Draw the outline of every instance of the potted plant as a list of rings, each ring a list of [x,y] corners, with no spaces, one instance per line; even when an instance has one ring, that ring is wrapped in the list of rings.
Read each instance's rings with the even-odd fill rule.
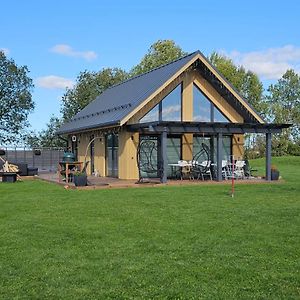
[[[277,180],[279,179],[279,175],[280,175],[279,171],[275,165],[272,165],[271,168],[271,180]]]
[[[87,177],[86,173],[82,172],[77,172],[75,173],[74,174],[74,180],[75,186],[86,186],[87,184]]]

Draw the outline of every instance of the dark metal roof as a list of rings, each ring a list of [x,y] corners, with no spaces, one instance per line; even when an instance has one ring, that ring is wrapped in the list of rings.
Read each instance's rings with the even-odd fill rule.
[[[205,79],[207,79],[224,99],[242,116],[247,123],[259,123],[258,119],[225,87],[223,83],[227,83],[232,90],[252,109],[251,105],[235,90],[232,86],[211,64],[199,50],[172,62],[140,75],[129,79],[121,83],[111,87],[106,90],[77,114],[68,122],[62,125],[56,134],[65,134],[87,130],[113,126],[119,126],[121,121],[125,118],[144,101],[194,58],[200,55],[201,59],[206,61],[213,68],[214,73],[209,70],[201,60],[196,60],[193,67],[199,71]],[[223,81],[219,80],[216,76],[217,73]]]
[[[56,134],[63,134],[107,126],[115,125],[119,125],[120,121],[125,117],[159,88],[183,67],[193,58],[201,52],[197,51],[184,57],[155,69],[151,71],[129,79],[106,90],[77,114],[68,122],[62,125]]]
[[[169,121],[162,121],[158,122],[151,122],[127,125],[127,130],[133,132],[139,132],[149,134],[165,132],[172,134],[193,133],[208,133],[212,134],[216,133],[231,134],[258,133],[279,133],[285,128],[289,128],[291,124],[251,123],[242,123],[208,122],[191,122]]]

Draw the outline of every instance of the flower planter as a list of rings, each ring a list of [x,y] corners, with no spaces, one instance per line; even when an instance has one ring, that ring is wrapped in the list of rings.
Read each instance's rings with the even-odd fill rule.
[[[279,172],[278,170],[271,170],[271,180],[278,180],[279,178],[280,173]]]
[[[86,186],[87,184],[87,176],[85,175],[76,175],[75,174],[74,179],[75,186]]]

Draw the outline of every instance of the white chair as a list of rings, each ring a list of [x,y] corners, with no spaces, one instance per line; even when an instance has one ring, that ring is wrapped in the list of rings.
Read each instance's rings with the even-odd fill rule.
[[[230,175],[230,174],[228,166],[228,161],[226,160],[222,160],[222,175],[226,181]]]
[[[188,164],[188,162],[184,160],[179,160],[178,163],[179,166],[182,167],[189,165]]]
[[[179,160],[178,163],[178,165],[180,169],[180,176],[181,180],[182,180],[184,176],[188,176],[190,180],[192,177],[191,170],[191,166],[187,161],[183,160]]]
[[[238,178],[244,179],[245,175],[244,171],[245,161],[241,160],[239,160],[235,162],[234,167],[234,175],[237,179]]]

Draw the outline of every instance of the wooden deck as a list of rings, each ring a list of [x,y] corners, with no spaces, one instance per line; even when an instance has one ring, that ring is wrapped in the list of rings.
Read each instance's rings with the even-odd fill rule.
[[[36,178],[61,185],[65,186],[66,188],[77,189],[82,189],[86,190],[93,189],[121,188],[131,188],[163,186],[197,185],[210,184],[226,184],[230,185],[232,180],[225,180],[221,182],[214,181],[208,180],[203,181],[199,180],[170,180],[165,184],[161,184],[158,179],[154,180],[150,180],[144,183],[137,183],[137,180],[122,180],[117,178],[107,177],[100,177],[88,176],[88,186],[84,187],[75,187],[74,183],[70,182],[71,183],[59,182],[57,173],[40,173]],[[256,178],[235,180],[235,184],[247,184],[270,183],[259,177]],[[276,182],[282,182],[281,180]]]

